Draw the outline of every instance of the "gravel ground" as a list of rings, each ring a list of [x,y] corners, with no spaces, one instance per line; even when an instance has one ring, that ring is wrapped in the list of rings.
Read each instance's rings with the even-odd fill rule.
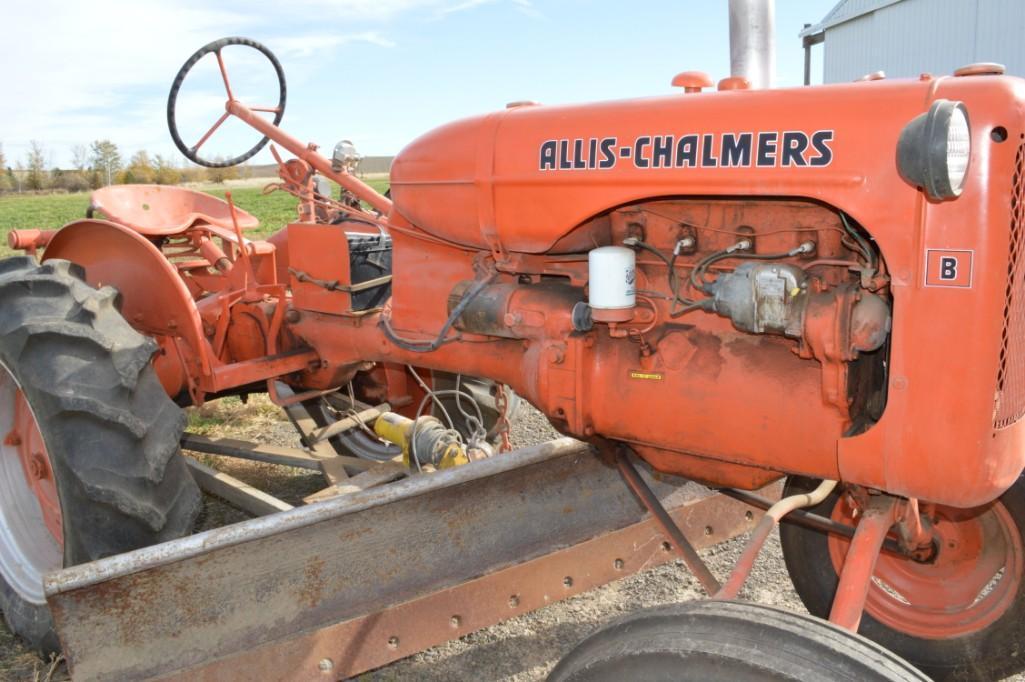
[[[478,631],[360,676],[360,682],[477,680],[525,682],[544,679],[558,660],[583,638],[610,621],[640,609],[704,598],[703,590],[679,560],[655,567],[571,598]],[[190,429],[197,432],[297,446],[295,433],[279,411],[263,399],[254,399],[247,405],[231,400],[190,411]],[[323,487],[321,476],[291,468],[188,453],[205,462],[296,505],[303,497]],[[806,612],[787,577],[777,533],[772,534],[743,591],[740,598]],[[41,661],[4,628],[0,626],[0,680],[67,680],[64,665],[51,666]],[[540,413],[528,408],[512,429],[513,446],[521,447],[558,436]],[[700,553],[714,574],[725,579],[743,549],[746,535]],[[199,529],[207,529],[244,520],[248,515],[207,495]],[[1025,676],[1016,676],[1010,680],[1025,682]]]
[[[704,598],[704,592],[681,562],[677,561],[644,571],[580,595],[479,631],[361,676],[360,680],[408,680],[439,681],[484,679],[506,682],[526,682],[544,679],[561,657],[586,636],[612,620],[641,609]],[[778,534],[769,540],[740,598],[805,612],[787,577],[781,555]],[[713,573],[722,578],[727,575],[743,549],[744,538],[739,538],[700,553]]]

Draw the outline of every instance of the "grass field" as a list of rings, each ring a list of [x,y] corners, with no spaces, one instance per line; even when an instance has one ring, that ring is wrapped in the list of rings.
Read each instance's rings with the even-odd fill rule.
[[[89,193],[33,195],[12,195],[0,197],[0,257],[14,253],[7,247],[7,233],[13,229],[56,229],[70,222],[84,217],[89,204]],[[260,219],[261,227],[246,234],[251,237],[264,237],[276,231],[296,218],[296,199],[287,193],[278,191],[263,196],[261,186],[230,187],[235,204]],[[388,186],[387,178],[371,178],[366,182],[382,193]],[[200,188],[210,194],[223,198],[226,187],[213,185]]]

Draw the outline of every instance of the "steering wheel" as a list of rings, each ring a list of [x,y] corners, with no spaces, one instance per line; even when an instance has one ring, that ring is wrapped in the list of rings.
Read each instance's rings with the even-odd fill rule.
[[[196,144],[190,147],[182,140],[177,127],[176,112],[178,94],[187,75],[198,62],[209,53],[215,53],[229,102],[236,101],[231,88],[221,51],[225,46],[236,45],[251,47],[264,55],[270,62],[276,72],[279,88],[279,99],[276,107],[248,107],[251,111],[274,113],[273,125],[277,126],[283,118],[286,101],[286,86],[283,68],[274,54],[265,46],[251,39],[240,37],[228,37],[211,42],[194,53],[182,66],[174,80],[169,94],[167,106],[167,117],[170,134],[175,144],[185,157],[199,165],[212,168],[221,168],[237,165],[249,159],[261,150],[270,139],[265,136],[247,152],[225,161],[212,161],[199,156],[198,151],[231,114],[227,110]]]

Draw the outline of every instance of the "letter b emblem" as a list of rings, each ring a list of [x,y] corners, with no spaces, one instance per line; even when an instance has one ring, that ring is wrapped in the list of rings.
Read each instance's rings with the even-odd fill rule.
[[[969,250],[943,250],[927,249],[925,285],[932,287],[942,287],[971,288],[973,280],[973,252]]]

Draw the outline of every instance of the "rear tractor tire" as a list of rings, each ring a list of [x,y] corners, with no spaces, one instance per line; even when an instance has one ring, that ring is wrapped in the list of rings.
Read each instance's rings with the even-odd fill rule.
[[[18,257],[0,261],[0,608],[10,629],[43,654],[59,652],[60,647],[43,591],[44,573],[190,534],[200,509],[201,497],[180,453],[179,440],[185,424],[184,414],[165,394],[149,360],[157,346],[130,326],[117,311],[118,292],[109,286],[96,291],[84,281],[82,269],[64,260],[51,260],[39,265],[33,258]]]
[[[619,682],[623,680],[643,680],[647,682],[757,682],[772,680],[876,682],[921,681],[928,679],[906,662],[871,641],[819,619],[762,605],[729,601],[707,600],[639,612],[603,629],[587,638],[558,663],[547,682]]]

